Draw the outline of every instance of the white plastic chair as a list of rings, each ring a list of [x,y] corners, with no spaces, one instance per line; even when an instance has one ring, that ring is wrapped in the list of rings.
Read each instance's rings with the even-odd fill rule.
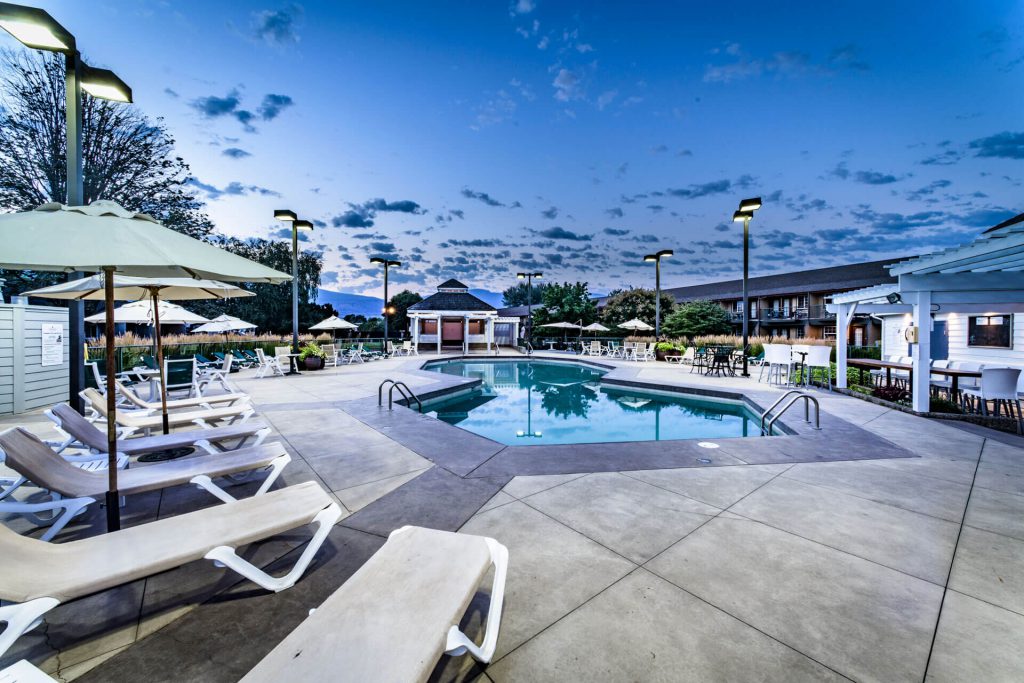
[[[227,378],[230,373],[234,359],[233,354],[227,352],[223,365],[218,369],[206,369],[199,372],[197,384],[197,393],[205,390],[212,382],[218,382],[226,393],[232,393],[232,389],[228,383]]]
[[[790,346],[785,344],[767,344],[764,346],[765,352],[765,361],[762,367],[762,374],[765,366],[768,366],[768,373],[767,382],[771,383],[774,375],[775,381],[780,384],[783,382],[782,375],[784,369],[787,382],[791,376],[792,364],[792,359]],[[759,375],[759,382],[761,378]]]
[[[993,404],[995,415],[999,416],[1001,406],[1005,408],[1008,417],[1016,417],[1018,434],[1021,430],[1021,407],[1017,388],[1017,384],[1021,374],[1021,369],[1005,367],[1001,368],[983,368],[980,388],[967,387],[962,390],[965,402],[970,404],[970,409],[974,411],[974,401],[978,400],[978,410],[984,415],[989,415],[988,404],[990,400]]]
[[[282,376],[285,374],[278,357],[267,357],[262,348],[256,347],[255,352],[259,360],[259,366],[254,377],[261,378],[266,376],[267,371],[271,371],[271,376],[276,375]]]
[[[325,354],[324,366],[336,366],[338,362],[336,346],[333,344],[326,344],[320,347]]]
[[[816,346],[808,346],[809,351],[805,363],[805,368],[809,380],[813,381],[814,371],[816,369],[824,370],[825,377],[828,389],[832,391],[831,374],[831,346]]]

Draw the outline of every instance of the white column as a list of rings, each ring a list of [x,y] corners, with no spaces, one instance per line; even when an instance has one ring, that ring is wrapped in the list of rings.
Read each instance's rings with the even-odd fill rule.
[[[912,400],[912,409],[919,412],[928,412],[930,400],[930,372],[931,300],[932,291],[919,291],[914,294],[913,313],[913,323],[918,331],[918,342],[912,347],[913,373]]]
[[[464,317],[464,325],[463,348],[463,353],[466,354],[468,353],[469,345],[468,341],[469,319],[468,315]]]
[[[412,335],[412,342],[413,348],[418,350],[420,323],[419,319],[416,317],[411,317],[411,322],[413,330]]]
[[[438,314],[437,319],[437,327],[436,331],[437,333],[436,337],[437,355],[441,355],[442,347],[442,316]]]
[[[491,349],[491,345],[493,334],[493,327],[494,323],[493,318],[487,318],[485,328],[485,333],[487,344],[487,352],[490,353]]]
[[[847,386],[847,352],[848,326],[847,322],[850,305],[846,304],[837,304],[836,321],[837,326],[836,335],[836,387],[845,389]]]

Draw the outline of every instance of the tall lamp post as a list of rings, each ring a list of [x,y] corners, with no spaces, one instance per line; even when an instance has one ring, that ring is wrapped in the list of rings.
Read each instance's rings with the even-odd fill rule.
[[[66,66],[65,81],[66,149],[66,204],[70,206],[84,205],[84,182],[82,162],[82,91],[98,98],[127,103],[133,102],[131,89],[111,71],[90,67],[82,62],[74,36],[42,9],[0,2],[0,26],[26,47],[64,54]],[[84,361],[84,304],[80,301],[69,302],[69,404],[81,412],[82,404],[79,392],[85,388]],[[79,279],[82,273],[68,273],[68,280]]]
[[[401,267],[401,262],[380,257],[371,257],[370,262],[376,264],[381,264],[384,268],[384,306],[382,310],[384,321],[384,353],[387,353],[387,343],[389,335],[389,316],[395,312],[394,307],[389,307],[388,302],[388,289],[389,269],[393,267]]]
[[[656,310],[655,321],[655,335],[656,339],[660,339],[660,263],[662,258],[671,257],[675,253],[671,250],[662,250],[656,253],[644,256],[644,262],[655,262],[656,278],[656,295],[655,306]]]
[[[290,210],[274,210],[275,219],[291,222],[292,250],[292,353],[299,353],[298,324],[298,231],[303,230],[312,231],[314,226],[310,221],[298,219],[296,214]]]
[[[544,275],[540,272],[519,272],[516,277],[521,280],[526,279],[528,284],[527,295],[528,318],[527,319],[527,332],[526,337],[528,342],[532,342],[532,278],[541,279]],[[528,351],[532,352],[532,345],[528,347]]]
[[[739,205],[739,209],[733,214],[733,222],[743,222],[743,274],[742,279],[743,319],[742,323],[743,367],[743,377],[749,377],[748,366],[748,357],[749,323],[750,317],[748,287],[749,261],[749,224],[756,210],[760,208],[762,204],[761,198],[755,198],[743,199]]]

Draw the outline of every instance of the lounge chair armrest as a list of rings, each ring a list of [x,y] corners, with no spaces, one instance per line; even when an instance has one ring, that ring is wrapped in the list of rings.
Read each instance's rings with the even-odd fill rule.
[[[478,646],[454,624],[447,633],[446,654],[458,656],[467,652],[481,663],[489,663],[495,653],[502,612],[508,562],[508,549],[493,538],[485,538],[494,568],[494,574],[483,642]]]
[[[8,513],[17,514],[25,517],[38,526],[50,526],[40,538],[44,541],[49,541],[66,526],[68,522],[96,500],[90,497],[80,498],[64,498],[36,503],[29,503],[17,501],[0,501],[0,513]],[[40,512],[52,512],[53,516],[44,518],[36,514]]]

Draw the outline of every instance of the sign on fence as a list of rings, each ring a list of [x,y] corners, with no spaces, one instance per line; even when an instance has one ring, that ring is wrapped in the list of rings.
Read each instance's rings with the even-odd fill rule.
[[[61,365],[63,362],[64,346],[63,333],[63,328],[62,324],[42,323],[41,328],[41,365],[46,366]]]

